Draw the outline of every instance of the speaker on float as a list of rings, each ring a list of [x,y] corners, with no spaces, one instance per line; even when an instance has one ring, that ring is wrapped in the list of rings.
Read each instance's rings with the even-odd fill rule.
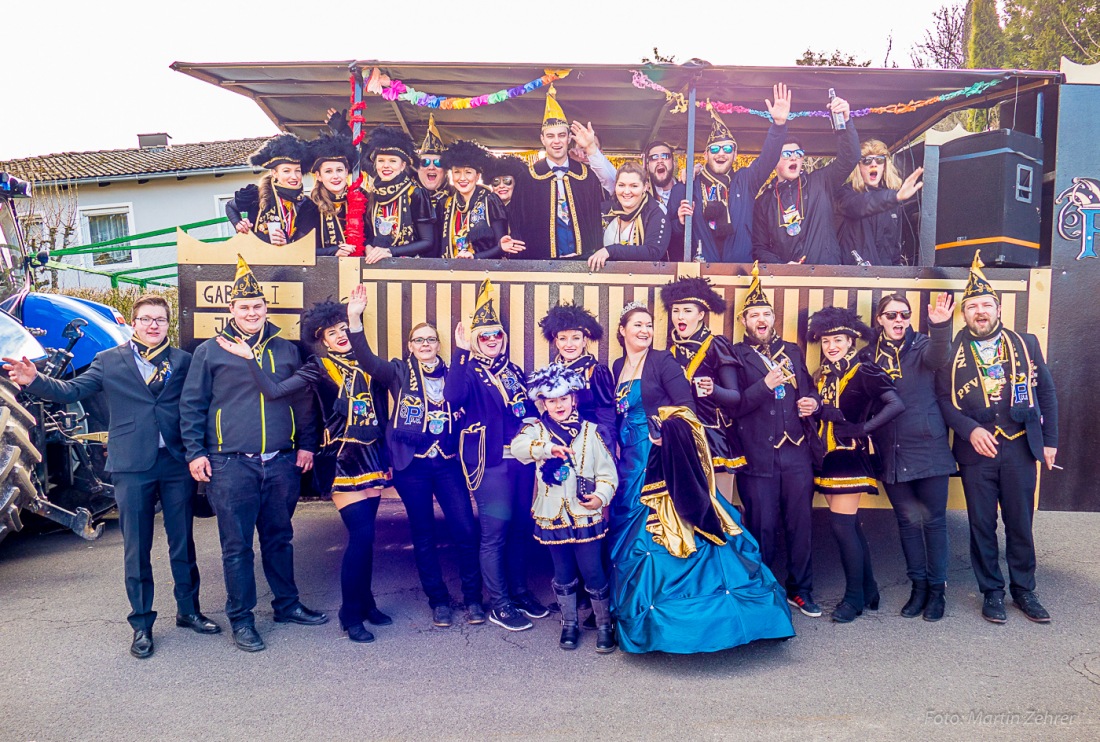
[[[1040,205],[1043,170],[1043,147],[1041,139],[1008,129],[1000,129],[966,136],[943,144],[939,149],[939,178],[937,208],[935,266],[970,267],[976,249],[980,249],[983,262],[988,266],[1011,267],[1036,267],[1039,263],[1040,231]]]

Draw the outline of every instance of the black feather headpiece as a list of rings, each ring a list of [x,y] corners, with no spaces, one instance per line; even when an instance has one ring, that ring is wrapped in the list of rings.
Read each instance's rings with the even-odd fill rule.
[[[414,143],[411,137],[400,129],[383,125],[378,125],[371,131],[364,148],[364,154],[372,161],[380,154],[391,154],[402,158],[413,168],[416,163],[416,152]]]
[[[713,288],[708,279],[699,277],[685,277],[672,282],[662,287],[660,293],[661,299],[667,311],[676,303],[694,302],[703,309],[714,314],[721,314],[725,312],[727,307],[726,301]]]
[[[558,332],[571,330],[580,330],[589,340],[598,341],[603,337],[603,329],[594,315],[583,307],[575,304],[559,304],[549,310],[546,316],[538,322],[545,338],[553,344]]]
[[[819,342],[823,336],[842,334],[847,335],[854,339],[861,338],[868,341],[872,334],[870,328],[863,322],[858,313],[845,307],[830,306],[820,310],[810,317],[807,337],[812,342]]]
[[[316,139],[307,143],[307,159],[309,172],[317,172],[324,162],[335,161],[341,162],[350,170],[358,155],[352,141],[351,137],[347,135],[339,135],[323,134]]]
[[[316,303],[309,309],[303,313],[301,318],[302,338],[307,340],[318,341],[326,329],[347,321],[347,306],[330,300]]]
[[[490,156],[485,169],[482,173],[483,180],[488,184],[496,177],[511,176],[517,179],[529,171],[529,165],[520,158],[513,155],[505,155],[497,157]]]
[[[256,152],[250,156],[250,163],[255,166],[272,170],[282,164],[293,164],[302,165],[306,157],[306,143],[294,134],[283,134],[273,138],[267,142]]]
[[[441,156],[441,167],[445,170],[453,168],[471,168],[480,173],[484,173],[489,160],[491,156],[488,151],[475,141],[469,140],[456,140],[444,149]]]

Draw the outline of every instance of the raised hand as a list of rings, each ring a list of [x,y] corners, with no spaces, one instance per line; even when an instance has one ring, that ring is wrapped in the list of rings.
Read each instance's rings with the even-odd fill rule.
[[[468,351],[472,348],[463,323],[459,321],[456,325],[454,333],[454,337],[455,345],[460,349]]]
[[[351,290],[348,300],[348,314],[349,324],[361,324],[362,318],[367,306],[367,294],[364,284],[358,284]]]
[[[586,126],[577,121],[573,121],[570,127],[570,131],[577,146],[585,150],[587,153],[592,154],[596,148],[596,135],[593,127],[590,121]]]
[[[923,167],[918,167],[904,180],[896,195],[898,203],[903,202],[914,196],[923,186],[923,181],[917,182],[923,173]]]
[[[845,121],[850,120],[850,106],[847,100],[838,97],[834,97],[830,105],[830,111],[833,113],[842,113]]]
[[[930,321],[935,324],[941,324],[950,321],[952,317],[954,305],[953,296],[949,293],[945,292],[937,295],[933,303],[928,306],[928,317]]]
[[[766,107],[773,121],[777,125],[784,125],[787,121],[790,113],[791,105],[791,93],[785,84],[780,83],[773,86],[773,95],[774,103],[769,98],[765,100]]]

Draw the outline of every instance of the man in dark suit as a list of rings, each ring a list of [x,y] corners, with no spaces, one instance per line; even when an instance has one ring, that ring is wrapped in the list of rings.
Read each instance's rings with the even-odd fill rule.
[[[132,314],[134,333],[131,342],[99,353],[88,369],[71,382],[41,376],[29,360],[3,359],[10,378],[36,396],[57,402],[72,403],[104,392],[110,411],[107,468],[112,476],[124,545],[125,585],[132,610],[128,618],[134,632],[130,652],[136,658],[148,658],[154,650],[152,627],[157,614],[153,609],[154,587],[150,557],[156,500],[161,502],[177,605],[176,625],[204,634],[217,634],[222,629],[199,611],[199,577],[192,531],[192,498],[194,489],[181,440],[179,402],[192,355],[168,344],[169,305],[161,296],[144,295],[134,303]]]
[[[960,469],[969,518],[971,561],[983,599],[982,617],[993,623],[1004,623],[1007,619],[1004,602],[1005,582],[999,564],[997,525],[998,508],[1004,523],[1010,591],[1015,604],[1032,622],[1047,623],[1051,618],[1034,594],[1036,560],[1032,529],[1038,461],[1053,469],[1057,450],[1057,401],[1053,381],[1036,336],[1002,327],[999,297],[983,275],[980,257],[976,254],[961,305],[965,326],[954,339],[951,364],[938,375],[942,411],[946,422],[955,432],[953,451]]]
[[[823,611],[813,600],[811,545],[814,461],[819,441],[810,417],[821,405],[799,346],[781,339],[774,331],[775,313],[760,286],[757,266],[753,267],[753,278],[740,319],[745,328],[745,339],[734,346],[742,398],[735,416],[737,431],[748,464],[736,472],[738,491],[745,507],[745,525],[758,541],[765,564],[774,565],[777,530],[782,525],[785,535],[788,575],[785,582],[788,603],[810,617],[819,617]]]

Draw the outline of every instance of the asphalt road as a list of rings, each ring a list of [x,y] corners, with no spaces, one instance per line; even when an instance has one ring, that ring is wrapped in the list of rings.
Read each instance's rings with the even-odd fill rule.
[[[6,689],[0,717],[0,740],[102,740],[625,739],[1100,739],[1100,544],[1100,514],[1038,513],[1035,526],[1039,555],[1039,594],[1055,619],[1051,625],[1034,625],[1011,605],[1006,626],[984,622],[968,561],[965,513],[950,512],[951,561],[946,618],[937,624],[897,616],[909,592],[891,511],[868,511],[865,520],[883,596],[883,608],[844,626],[795,614],[797,637],[787,642],[752,645],[710,655],[596,655],[591,632],[575,653],[557,649],[558,625],[551,619],[536,621],[536,629],[512,635],[495,626],[434,628],[415,573],[403,510],[397,500],[385,500],[381,512],[374,581],[381,608],[395,617],[395,625],[376,629],[377,642],[360,646],[347,641],[334,619],[339,603],[338,570],[345,531],[330,503],[303,503],[295,518],[297,579],[305,604],[328,611],[334,620],[318,629],[273,623],[263,576],[257,624],[269,648],[253,656],[235,649],[227,634],[203,637],[176,627],[163,533],[154,543],[158,620],[155,657],[141,662],[130,657],[119,530],[112,521],[99,541],[86,543],[69,534],[11,537],[0,546],[0,673]],[[204,611],[225,626],[224,595],[215,522],[206,519],[196,524]],[[815,568],[819,601],[830,607],[843,593],[838,558],[823,512],[815,520]],[[532,584],[549,600],[549,560],[542,554]],[[445,571],[457,596],[453,561]]]

